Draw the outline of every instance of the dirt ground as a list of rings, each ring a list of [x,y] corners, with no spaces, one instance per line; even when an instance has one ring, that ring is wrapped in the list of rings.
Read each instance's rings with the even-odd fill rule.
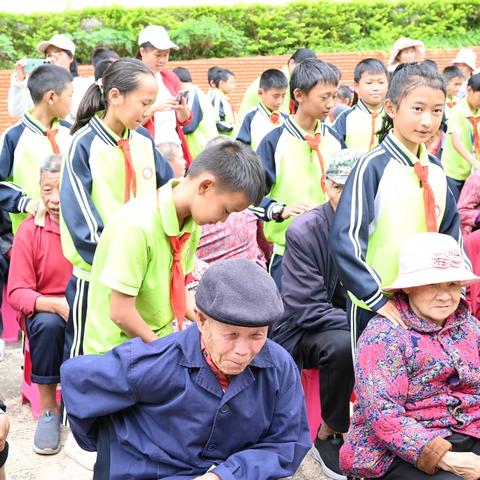
[[[5,401],[11,424],[10,433],[8,439],[10,446],[10,452],[6,467],[9,480],[92,480],[92,473],[82,467],[65,455],[62,449],[57,455],[47,456],[36,455],[32,450],[31,446],[36,424],[31,413],[29,404],[21,405],[21,397],[20,393],[22,373],[21,367],[22,359],[22,352],[20,343],[7,345],[3,362],[0,362],[0,397]],[[298,472],[293,476],[291,480],[327,480],[317,463],[307,454]],[[65,440],[67,433],[65,429],[62,433],[62,445]]]

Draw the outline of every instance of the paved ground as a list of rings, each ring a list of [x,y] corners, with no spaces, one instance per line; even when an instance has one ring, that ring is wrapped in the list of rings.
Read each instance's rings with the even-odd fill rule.
[[[22,358],[21,348],[19,344],[7,345],[4,362],[0,362],[1,379],[0,386],[0,397],[6,402],[11,424],[9,437],[10,453],[6,469],[10,480],[88,480],[92,479],[92,474],[64,455],[62,449],[57,455],[49,456],[41,456],[32,452],[31,445],[35,428],[35,423],[28,404],[20,405],[20,391],[22,372],[20,367]],[[318,464],[308,454],[297,473],[291,480],[326,480]],[[62,431],[62,442],[65,441],[66,431]]]

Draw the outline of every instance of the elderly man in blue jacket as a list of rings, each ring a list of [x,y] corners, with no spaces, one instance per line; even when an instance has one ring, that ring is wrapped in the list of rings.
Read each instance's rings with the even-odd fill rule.
[[[264,270],[249,260],[233,259],[215,263],[203,275],[196,294],[197,322],[186,330],[146,344],[138,338],[130,340],[103,355],[88,355],[68,360],[61,369],[62,391],[73,434],[82,448],[98,452],[94,480],[147,479],[247,480],[276,479],[291,475],[295,472],[311,445],[302,389],[297,368],[291,357],[282,347],[267,339],[268,326],[279,320],[283,312],[282,301],[273,281]]]
[[[301,215],[292,222],[286,233],[286,251],[282,264],[282,286],[281,290],[285,308],[283,319],[274,329],[273,338],[291,353],[300,368],[318,368],[320,373],[320,402],[323,421],[315,440],[314,457],[320,462],[325,474],[330,478],[339,480],[346,479],[339,467],[339,450],[343,442],[341,433],[348,431],[349,421],[349,402],[354,382],[354,378],[349,327],[346,314],[346,292],[339,280],[336,267],[330,254],[328,246],[329,234],[335,211],[346,180],[359,155],[355,150],[342,150],[333,156],[326,174],[326,191],[330,201]]]

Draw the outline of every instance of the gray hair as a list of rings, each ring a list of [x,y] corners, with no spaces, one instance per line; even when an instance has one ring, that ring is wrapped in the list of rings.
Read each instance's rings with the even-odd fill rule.
[[[61,166],[63,161],[63,157],[61,155],[53,154],[45,158],[41,164],[40,169],[40,176],[44,172],[55,173],[59,173],[61,170]]]

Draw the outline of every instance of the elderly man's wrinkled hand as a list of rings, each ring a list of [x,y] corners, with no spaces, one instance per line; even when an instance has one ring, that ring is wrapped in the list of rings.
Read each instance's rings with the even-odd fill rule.
[[[480,456],[475,454],[472,452],[446,452],[437,465],[440,469],[456,474],[465,480],[476,480],[480,479]]]
[[[194,480],[221,480],[219,476],[211,472],[207,472],[207,473],[201,476],[195,478]]]
[[[0,414],[0,451],[3,451],[7,438],[9,430],[10,424],[8,417],[4,414]]]

